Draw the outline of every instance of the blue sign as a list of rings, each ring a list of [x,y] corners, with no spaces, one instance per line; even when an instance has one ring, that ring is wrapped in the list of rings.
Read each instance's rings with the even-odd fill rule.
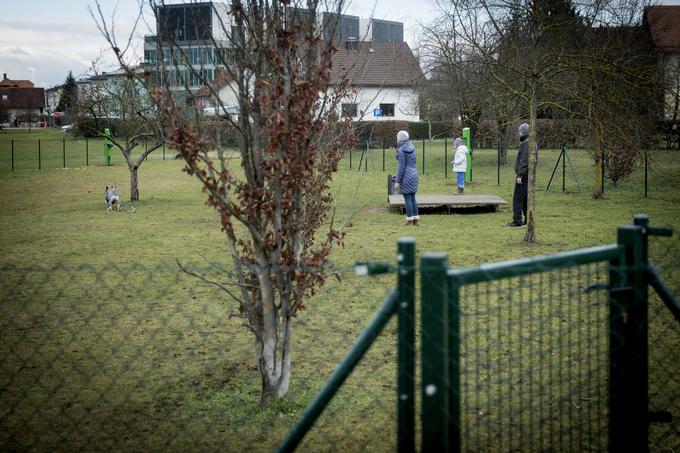
[[[382,110],[379,108],[375,109],[374,108],[373,113],[374,117],[381,117],[382,115]]]

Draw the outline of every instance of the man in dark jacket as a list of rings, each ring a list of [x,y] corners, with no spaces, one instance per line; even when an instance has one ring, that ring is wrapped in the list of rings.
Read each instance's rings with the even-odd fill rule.
[[[526,225],[527,207],[527,192],[528,174],[529,152],[529,124],[523,123],[519,126],[518,131],[520,138],[520,143],[518,153],[515,164],[515,170],[516,176],[513,197],[513,219],[511,223],[507,224],[508,227],[522,227]]]

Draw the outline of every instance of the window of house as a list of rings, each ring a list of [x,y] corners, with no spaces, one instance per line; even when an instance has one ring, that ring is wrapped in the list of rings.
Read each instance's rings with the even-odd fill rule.
[[[357,104],[353,103],[345,103],[341,104],[341,116],[344,117],[356,117],[357,115]]]
[[[394,117],[395,113],[395,105],[393,104],[380,104],[380,109],[383,117]]]
[[[2,94],[2,100],[6,100],[8,99],[8,95],[6,94]]]

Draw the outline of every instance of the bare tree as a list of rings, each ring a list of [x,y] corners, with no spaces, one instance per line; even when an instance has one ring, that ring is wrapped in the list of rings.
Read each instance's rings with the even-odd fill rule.
[[[617,120],[613,114],[625,107],[626,118],[636,120],[638,136],[649,115],[639,109],[623,91],[635,88],[653,97],[649,65],[641,63],[650,53],[641,46],[629,46],[630,40],[621,41],[620,37],[636,34],[620,32],[632,28],[639,32],[643,3],[612,0],[574,4],[567,0],[533,1],[453,0],[439,2],[450,37],[444,44],[444,48],[454,42],[457,48],[466,50],[466,58],[484,66],[487,77],[478,78],[485,107],[501,126],[506,125],[514,118],[527,120],[531,127],[529,167],[527,229],[524,240],[531,243],[536,240],[535,180],[537,160],[537,119],[540,115],[575,119],[591,128],[595,143],[595,167],[596,179],[601,173],[603,145],[598,145],[597,137],[617,137],[606,145],[609,149],[620,148],[622,143],[631,143],[629,131],[617,126]],[[615,93],[618,101],[610,102]]]
[[[329,187],[347,142],[351,140],[351,123],[338,123],[339,101],[349,92],[346,80],[331,86],[331,59],[336,47],[325,40],[317,17],[322,5],[336,13],[343,12],[343,1],[326,4],[317,0],[308,0],[303,4],[289,1],[233,0],[226,16],[218,14],[210,36],[217,60],[223,63],[229,89],[238,107],[236,111],[224,97],[224,88],[213,82],[198,64],[194,65],[176,36],[158,36],[164,54],[156,63],[158,87],[154,99],[166,125],[168,143],[185,163],[184,170],[198,180],[207,196],[207,203],[218,211],[233,266],[218,280],[183,269],[208,283],[216,285],[239,304],[239,314],[255,338],[255,355],[261,379],[261,404],[288,393],[292,369],[291,320],[332,273],[327,257],[333,246],[341,243],[344,233],[333,222],[333,199]],[[189,101],[193,101],[192,88],[196,80],[200,81],[224,115],[220,121],[228,123],[238,139],[237,151],[216,148],[201,110],[193,102],[179,101],[177,85],[182,85]],[[123,66],[129,70],[124,57],[126,50],[117,45],[100,15],[101,27]],[[151,0],[148,5],[158,14],[163,4]],[[227,36],[228,47],[219,39],[215,35]]]

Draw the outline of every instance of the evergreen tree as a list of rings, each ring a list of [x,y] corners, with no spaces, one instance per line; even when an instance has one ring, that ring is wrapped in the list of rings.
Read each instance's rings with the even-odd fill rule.
[[[76,108],[78,96],[77,90],[78,90],[77,86],[76,81],[71,71],[70,70],[64,84],[62,93],[57,107],[57,111],[70,113],[74,109]]]

